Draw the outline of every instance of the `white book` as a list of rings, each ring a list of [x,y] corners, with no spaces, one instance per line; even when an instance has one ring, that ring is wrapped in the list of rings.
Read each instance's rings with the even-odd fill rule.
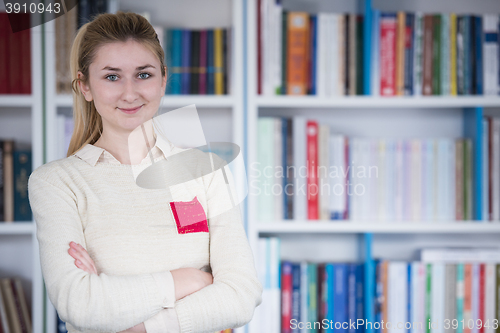
[[[377,166],[377,175],[371,175],[372,180],[376,180],[376,186],[378,195],[376,195],[377,200],[376,203],[376,212],[377,214],[373,217],[377,217],[378,221],[384,222],[387,221],[387,217],[386,202],[388,201],[386,184],[387,172],[386,156],[387,154],[387,144],[385,139],[382,139],[375,141],[375,146],[378,147]]]
[[[404,218],[404,172],[405,174],[404,165],[404,144],[405,144],[403,140],[397,140],[395,143],[395,169],[394,178],[395,184],[394,189],[395,217],[396,221],[402,221]]]
[[[403,323],[407,322],[407,310],[408,306],[407,295],[407,284],[408,280],[407,271],[407,263],[400,261],[390,261],[388,269],[388,288],[389,286],[388,295],[388,321],[392,324],[390,329],[388,329],[388,333],[406,333],[406,328],[397,328],[397,323]]]
[[[447,145],[447,139],[439,139],[437,142],[438,147],[437,154],[437,189],[437,220],[443,221],[448,218],[447,213],[448,196],[447,191],[447,181],[449,173],[449,169],[447,167],[448,154],[449,152]]]
[[[56,126],[57,142],[56,155],[57,153],[56,159],[66,158],[66,154],[64,153],[65,141],[65,122],[66,118],[64,115],[58,114],[56,116]]]
[[[388,221],[394,221],[395,219],[394,197],[395,189],[394,190],[395,182],[394,172],[395,170],[395,141],[392,139],[385,139],[385,155],[384,174],[385,180],[383,185],[382,185],[385,190],[384,193],[385,203],[384,201],[385,219]]]
[[[349,180],[350,188],[347,189],[349,197],[348,196],[349,210],[349,218],[354,221],[359,221],[361,218],[361,197],[357,196],[355,191],[358,185],[358,179],[356,176],[357,169],[361,162],[360,149],[361,139],[357,138],[350,138],[349,151],[349,156],[350,162],[348,167],[350,168],[349,175]]]
[[[272,170],[275,175],[274,180],[274,185],[271,189],[271,194],[274,199],[274,217],[276,221],[283,220],[284,216],[283,187],[283,178],[284,174],[283,165],[283,158],[282,154],[283,150],[282,121],[282,118],[278,117],[274,119],[274,164],[275,168]],[[280,169],[282,172],[280,175]]]
[[[63,156],[66,157],[68,152],[70,143],[72,136],[74,128],[74,121],[73,117],[65,117],[65,121],[64,130],[65,128],[64,141]]]
[[[267,329],[263,330],[266,331],[270,328],[269,332],[277,333],[281,332],[281,301],[280,278],[281,255],[280,252],[280,239],[277,237],[270,237],[270,259],[271,263],[270,268],[271,280],[270,297],[269,304],[270,302],[270,307],[268,312],[270,320],[268,322]]]
[[[488,121],[485,119],[483,119],[482,124],[483,133],[482,152],[482,196],[483,194],[482,203],[482,217],[485,221],[489,220],[489,157],[490,159],[488,150],[489,146],[489,130]]]
[[[446,167],[447,183],[446,187],[447,193],[447,220],[451,221],[455,220],[456,206],[455,191],[456,174],[456,170],[455,166],[456,162],[456,153],[454,140],[448,139],[447,142],[447,152],[448,150],[447,159],[447,169]]]
[[[153,25],[153,28],[155,31],[159,40],[160,45],[164,51],[166,49],[166,45],[164,45],[164,28],[161,26],[157,25]]]
[[[330,220],[330,196],[331,188],[330,184],[328,180],[329,172],[329,126],[323,124],[319,125],[318,142],[318,163],[319,205],[319,220]]]
[[[410,178],[411,183],[410,190],[411,188],[410,204],[412,209],[411,216],[411,220],[416,221],[421,221],[422,194],[422,145],[420,139],[415,139],[410,141],[411,145],[411,154],[410,156],[411,160],[410,171],[411,169]]]
[[[493,134],[492,132],[493,140],[492,155],[490,156],[493,160],[492,181],[490,185],[493,187],[492,196],[493,208],[492,206],[493,215],[493,220],[496,221],[500,220],[500,156],[500,118],[494,117],[492,118],[493,124]]]
[[[412,299],[411,304],[410,322],[415,323],[417,325],[413,325],[409,333],[422,333],[426,332],[424,324],[425,325],[426,320],[425,317],[425,289],[426,266],[421,262],[412,262],[411,273],[412,273],[411,282],[411,292],[410,294]],[[417,323],[422,323],[420,325]]]
[[[485,320],[484,324],[485,332],[483,333],[495,333],[495,322],[494,322],[496,318],[495,313],[496,301],[495,297],[497,293],[495,290],[496,282],[496,265],[490,263],[486,264],[485,279],[485,302],[484,306],[485,312]]]
[[[270,288],[266,283],[268,280],[266,275],[270,272],[267,270],[268,248],[269,243],[268,238],[259,238],[258,241],[257,255],[256,258],[257,259],[256,266],[259,280],[264,290]],[[267,303],[262,302],[255,310],[252,320],[249,324],[249,332],[253,333],[257,333],[261,332],[262,324],[265,317],[264,316]]]
[[[258,129],[257,148],[258,164],[256,169],[252,168],[252,172],[257,171],[258,183],[256,187],[256,190],[258,194],[258,219],[262,222],[266,221],[269,222],[275,218],[274,213],[274,198],[271,192],[271,189],[275,182],[274,175],[274,168],[275,164],[274,157],[275,156],[274,149],[275,145],[269,143],[274,141],[274,135],[275,119],[271,117],[259,117],[257,125]],[[251,184],[253,189],[255,187]]]
[[[434,193],[433,191],[434,181],[434,170],[433,166],[434,160],[434,139],[424,139],[422,146],[423,176],[422,183],[423,181],[422,196],[423,196],[422,203],[422,218],[424,221],[431,222],[433,219]]]
[[[340,68],[340,60],[341,58],[339,52],[339,30],[340,14],[330,14],[330,18],[329,35],[330,36],[329,43],[330,47],[329,52],[329,67],[327,72],[331,81],[331,86],[327,89],[329,89],[329,95],[334,96],[338,96],[341,94],[340,77],[339,66]]]
[[[484,37],[485,39],[483,45],[483,69],[484,95],[499,95],[499,82],[498,78],[499,68],[499,46],[498,42],[499,32],[499,18],[498,14],[485,14],[483,17],[483,25]]]
[[[500,263],[500,248],[455,248],[449,247],[451,248],[425,248],[421,250],[420,255],[421,262],[440,262],[449,263],[472,262],[479,262]]]
[[[271,74],[274,93],[272,94],[276,94],[276,90],[282,86],[282,37],[284,32],[282,28],[282,15],[283,9],[281,3],[282,2],[272,1],[273,16],[272,21],[273,26],[272,43],[272,74]]]
[[[423,14],[419,12],[415,13],[414,31],[415,35],[414,40],[414,73],[413,75],[414,95],[418,96],[422,95],[422,79],[423,57]]]
[[[330,163],[332,170],[332,177],[329,178],[331,186],[330,209],[332,214],[331,218],[335,220],[343,219],[346,207],[346,196],[347,192],[346,183],[346,175],[347,171],[346,167],[345,148],[345,137],[342,135],[330,135]]]
[[[316,89],[318,97],[326,97],[328,91],[327,87],[328,69],[328,40],[329,40],[328,19],[329,14],[322,12],[317,14],[317,45],[316,60],[316,73],[317,87]]]
[[[445,267],[443,263],[432,263],[431,290],[431,322],[436,324],[431,325],[435,328],[431,328],[431,333],[443,333],[444,314],[445,284]]]
[[[306,153],[306,124],[307,122],[305,117],[297,116],[294,117],[292,122],[293,126],[293,153],[295,172],[293,203],[293,215],[295,220],[307,220],[307,191],[306,184],[307,186]]]
[[[366,165],[366,172],[368,195],[367,195],[369,202],[369,209],[367,219],[377,220],[379,215],[378,212],[380,206],[379,202],[382,189],[379,186],[379,182],[380,170],[381,166],[379,165],[380,157],[380,153],[379,140],[375,139],[368,139],[369,149],[369,161]]]

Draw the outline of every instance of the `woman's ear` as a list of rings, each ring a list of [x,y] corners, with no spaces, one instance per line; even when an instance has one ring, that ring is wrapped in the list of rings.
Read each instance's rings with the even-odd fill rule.
[[[89,102],[93,100],[91,90],[90,92],[90,87],[82,82],[83,76],[83,72],[82,74],[79,70],[78,74],[78,78],[81,79],[77,81],[79,86],[80,90],[84,96],[86,100],[87,101]]]

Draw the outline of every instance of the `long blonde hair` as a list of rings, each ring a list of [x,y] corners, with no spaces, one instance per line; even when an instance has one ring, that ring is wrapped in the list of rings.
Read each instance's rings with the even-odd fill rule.
[[[89,67],[95,58],[98,48],[105,44],[116,42],[125,42],[130,39],[140,43],[156,55],[160,61],[162,78],[167,74],[165,68],[164,53],[154,29],[147,19],[141,15],[129,12],[118,11],[116,14],[106,13],[97,14],[92,21],[85,24],[80,28],[76,36],[71,49],[70,60],[71,82],[73,93],[73,108],[74,128],[67,154],[68,157],[89,143],[93,144],[98,140],[102,133],[103,126],[101,117],[97,111],[93,101],[87,102],[78,85],[78,81],[88,85],[89,75]],[[83,77],[78,79],[78,71],[82,72]]]

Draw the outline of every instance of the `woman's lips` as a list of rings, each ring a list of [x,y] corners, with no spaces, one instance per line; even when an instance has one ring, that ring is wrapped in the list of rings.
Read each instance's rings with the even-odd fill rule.
[[[123,112],[129,114],[133,114],[137,112],[143,105],[140,106],[132,109],[130,109],[118,108]]]

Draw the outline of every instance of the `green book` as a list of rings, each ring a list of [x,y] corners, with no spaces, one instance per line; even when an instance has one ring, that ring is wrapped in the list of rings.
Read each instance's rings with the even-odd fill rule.
[[[288,24],[287,26],[288,18],[288,12],[284,10],[282,12],[282,37],[281,44],[282,42],[281,64],[282,68],[281,72],[282,78],[281,86],[277,87],[276,94],[279,95],[286,95],[287,93],[287,40]]]
[[[427,264],[426,267],[426,280],[425,301],[425,316],[426,320],[425,327],[426,333],[430,333],[431,331],[430,327],[431,317],[431,287],[432,273],[432,264]]]
[[[316,321],[317,322],[318,317],[317,300],[318,300],[317,295],[318,288],[317,287],[317,263],[308,263],[308,282],[309,288],[308,311],[308,320],[311,324],[311,328],[308,333],[318,333],[318,328],[313,326]]]
[[[457,284],[456,299],[456,318],[458,322],[458,326],[455,333],[463,333],[463,326],[461,322],[463,318],[463,313],[464,291],[464,263],[458,263],[456,269]]]
[[[440,14],[433,16],[433,40],[432,53],[432,91],[433,95],[441,95],[441,39],[442,19]]]

